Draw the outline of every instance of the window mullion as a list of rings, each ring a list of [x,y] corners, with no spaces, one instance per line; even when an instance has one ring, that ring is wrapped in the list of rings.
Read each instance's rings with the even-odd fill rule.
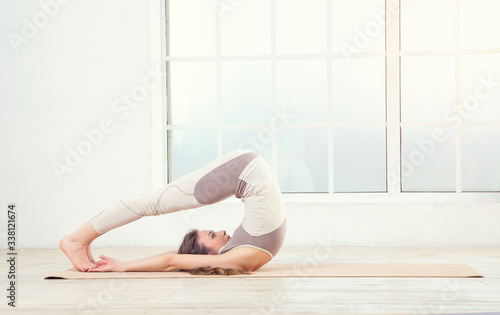
[[[400,12],[400,0],[386,0],[386,95],[387,138],[387,190],[390,195],[397,195],[401,193],[401,186],[402,182],[401,173],[401,145],[400,114],[401,110],[400,105]],[[398,10],[390,10],[391,17],[387,17],[388,8],[398,8]]]
[[[223,152],[222,143],[222,100],[222,78],[221,55],[221,18],[221,14],[216,14],[215,18],[216,30],[216,93],[216,98],[217,120],[217,152],[218,156],[222,156]],[[220,8],[220,0],[216,0],[216,8]]]
[[[166,65],[167,46],[168,24],[167,14],[168,6],[168,1],[152,1],[150,10],[151,44],[151,65],[154,69],[161,70],[161,80],[165,85],[151,90],[151,105],[152,121],[151,126],[152,152],[152,188],[156,189],[165,185],[168,179],[168,159],[167,154],[171,151],[167,149],[169,144],[167,127],[168,119],[167,111],[169,104],[167,97],[170,93],[167,92],[169,80]]]
[[[460,31],[460,0],[456,0],[455,3],[455,107],[456,113],[461,113],[461,72]],[[461,168],[462,170],[461,149],[461,122],[458,118],[456,121],[456,150],[455,148],[456,169],[455,173],[456,179],[456,193],[460,194],[462,191],[462,175]]]
[[[270,0],[271,10],[271,62],[272,72],[271,85],[272,83],[271,92],[272,120],[274,123],[278,119],[276,114],[278,110],[277,103],[277,81],[276,50],[276,5],[275,0]],[[278,153],[277,145],[278,147],[277,131],[273,128],[272,149],[272,168],[274,172],[275,177],[278,178]]]
[[[328,114],[328,154],[328,191],[330,194],[334,192],[334,157],[333,153],[334,149],[333,142],[333,87],[332,50],[332,16],[331,9],[332,7],[331,0],[327,0],[327,68],[327,88],[328,94],[327,98]]]

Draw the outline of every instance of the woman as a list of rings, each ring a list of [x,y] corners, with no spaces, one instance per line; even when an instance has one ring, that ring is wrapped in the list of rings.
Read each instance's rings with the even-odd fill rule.
[[[163,188],[148,194],[122,201],[108,208],[61,241],[59,246],[68,257],[75,268],[80,271],[159,271],[192,270],[209,267],[243,272],[257,270],[271,260],[279,252],[284,240],[286,227],[285,212],[278,183],[272,174],[271,169],[264,159],[251,151],[240,150],[228,154],[216,160],[199,170],[184,176]],[[144,216],[157,215],[195,208],[221,201],[233,195],[245,202],[245,213],[243,221],[231,237],[224,231],[204,231],[192,230],[185,237],[177,253],[165,253],[155,256],[133,261],[121,262],[113,258],[100,255],[101,260],[95,262],[91,253],[90,246],[93,240],[110,230],[131,222]]]

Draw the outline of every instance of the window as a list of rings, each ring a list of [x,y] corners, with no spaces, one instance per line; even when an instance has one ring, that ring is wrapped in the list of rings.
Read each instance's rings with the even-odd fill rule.
[[[236,149],[250,149],[262,155],[272,165],[284,193],[326,193],[330,196],[351,193],[394,196],[412,192],[442,192],[451,193],[500,191],[500,109],[500,41],[495,34],[500,25],[494,14],[500,7],[496,0],[447,0],[437,3],[430,0],[355,0],[215,0],[166,0],[166,48],[167,86],[168,180],[173,180],[204,165],[218,156]]]
[[[401,119],[402,151],[402,191],[434,191],[453,192],[496,191],[500,190],[500,111],[500,41],[495,34],[500,25],[493,12],[498,12],[500,2],[490,0],[443,0],[438,2],[429,0],[402,0],[401,29]],[[425,23],[421,22],[425,15]]]

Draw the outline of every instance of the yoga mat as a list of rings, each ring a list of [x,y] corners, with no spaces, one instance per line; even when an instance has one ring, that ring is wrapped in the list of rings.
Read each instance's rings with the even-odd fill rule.
[[[425,277],[456,278],[483,277],[467,264],[445,264],[401,263],[269,263],[260,269],[249,274],[229,276],[232,277],[257,278],[292,277]],[[72,268],[44,278],[47,279],[114,279],[118,278],[135,279],[164,278],[224,277],[227,278],[228,276],[220,276],[192,275],[186,272],[80,272]]]

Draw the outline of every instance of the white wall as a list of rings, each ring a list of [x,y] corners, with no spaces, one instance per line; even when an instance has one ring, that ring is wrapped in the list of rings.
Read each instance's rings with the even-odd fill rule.
[[[56,1],[1,0],[0,5],[1,80],[0,95],[1,168],[0,203],[3,211],[0,217],[0,239],[4,248],[6,232],[6,209],[9,202],[17,203],[18,215],[18,247],[56,247],[59,239],[96,214],[112,202],[128,196],[148,192],[151,188],[151,103],[149,95],[126,115],[121,96],[142,92],[134,89],[141,86],[150,66],[150,3],[143,0],[75,0],[62,4]],[[81,161],[73,157],[71,170],[58,177],[53,168],[53,163],[67,164],[68,151],[79,149],[85,154]],[[94,133],[94,144],[88,148],[84,132],[98,128],[103,122],[108,132],[101,137]]]
[[[141,86],[151,84],[150,17],[150,3],[143,0],[74,0],[64,4],[55,1],[1,0],[0,5],[0,65],[1,73],[0,100],[0,210],[0,241],[3,249],[6,239],[6,209],[9,202],[17,203],[18,248],[56,248],[59,240],[112,203],[124,198],[148,192],[152,189],[151,95],[154,91],[146,90],[148,97],[127,113],[121,97],[141,92]],[[500,246],[500,209],[498,204],[438,204],[408,203],[341,204],[331,205],[288,202],[288,233],[286,245],[321,245],[325,242],[335,245],[442,246],[468,245],[481,246]],[[96,241],[95,246],[173,246],[179,243],[184,233],[191,227],[234,230],[240,222],[243,212],[243,204],[231,202],[165,216],[141,219],[127,226],[110,232]],[[106,132],[89,147],[84,132],[94,130],[107,121]],[[54,163],[66,164],[73,161],[72,172],[58,174],[54,170]],[[69,151],[79,149],[88,154],[79,161],[68,157]],[[11,44],[12,33],[25,37],[21,45]],[[39,27],[28,26],[37,17]],[[52,3],[44,11],[39,3]]]

